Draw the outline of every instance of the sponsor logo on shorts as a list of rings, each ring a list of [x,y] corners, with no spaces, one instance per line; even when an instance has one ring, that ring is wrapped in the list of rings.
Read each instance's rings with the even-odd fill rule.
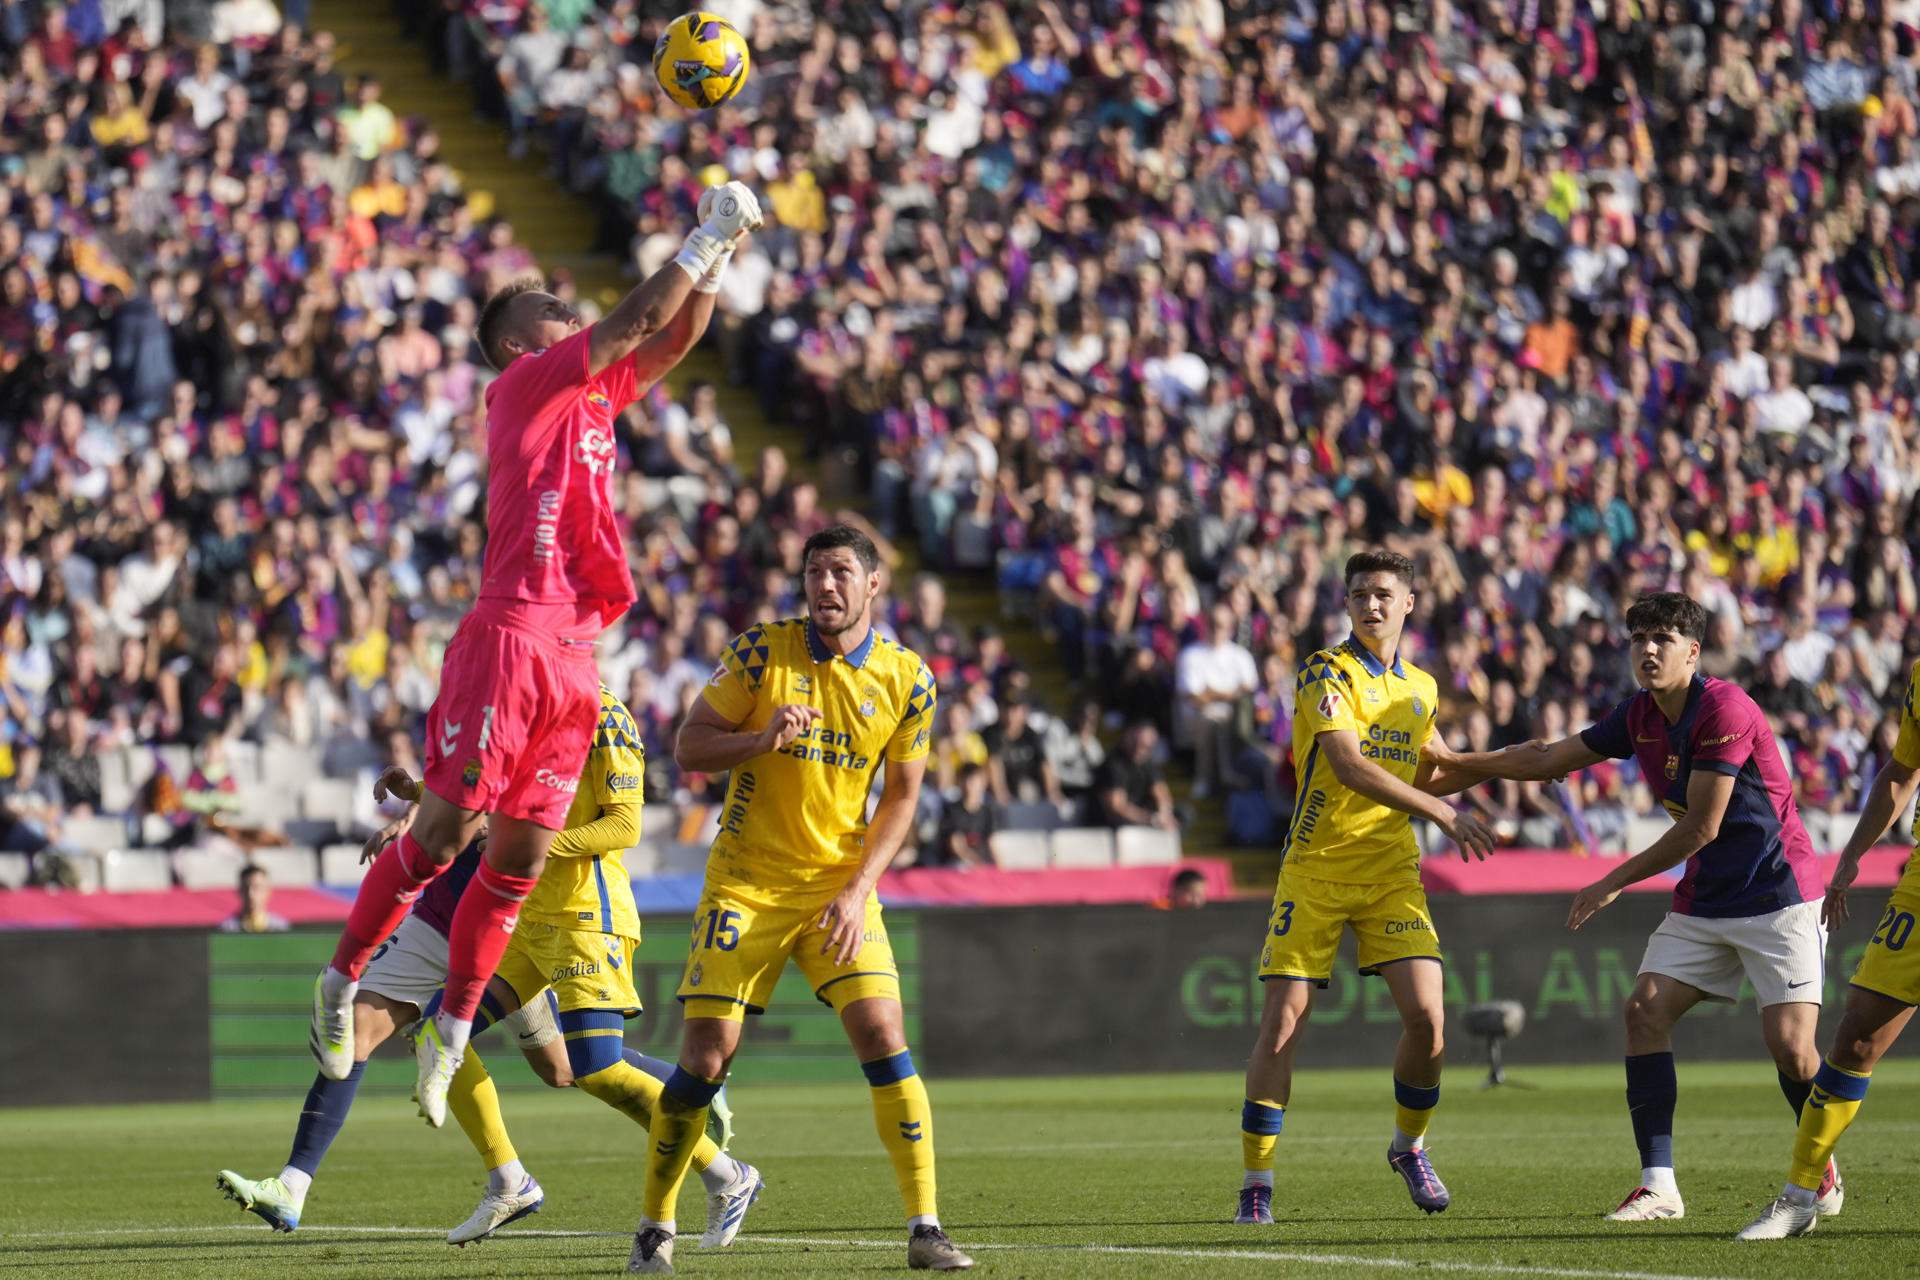
[[[476,786],[481,777],[482,769],[480,761],[476,758],[468,760],[463,768],[462,777],[465,786],[470,787]]]
[[[1413,932],[1431,932],[1431,925],[1426,921],[1421,919],[1387,921],[1384,932],[1389,935]]]
[[[543,768],[535,772],[535,781],[539,784],[561,792],[571,794],[578,791],[579,778],[566,779],[548,769]]]
[[[557,982],[563,979],[584,977],[597,975],[600,971],[598,962],[590,960],[579,960],[570,964],[553,968],[549,981]]]
[[[697,961],[688,974],[687,982],[690,987],[699,987],[703,979],[703,965]]]

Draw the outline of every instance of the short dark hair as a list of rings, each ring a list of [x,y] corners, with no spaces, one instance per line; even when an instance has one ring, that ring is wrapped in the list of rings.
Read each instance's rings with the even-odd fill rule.
[[[1204,873],[1197,869],[1189,867],[1178,871],[1171,880],[1171,889],[1176,892],[1195,884],[1204,884],[1206,879]]]
[[[246,888],[253,877],[266,877],[268,873],[265,868],[256,864],[249,863],[241,869],[238,879],[238,886],[243,892]]]
[[[523,294],[545,290],[546,282],[536,277],[526,277],[509,283],[489,297],[482,309],[476,327],[476,338],[482,355],[496,372],[504,370],[511,358],[499,347],[507,310],[514,299]]]
[[[1411,589],[1415,583],[1414,565],[1411,559],[1399,553],[1385,550],[1358,552],[1347,559],[1344,572],[1345,580],[1349,587],[1357,576],[1373,573],[1388,573],[1396,576]]]
[[[1704,607],[1690,597],[1680,592],[1643,593],[1626,612],[1625,621],[1629,634],[1669,629],[1682,636],[1698,641],[1705,641],[1709,617]]]
[[[848,524],[834,524],[810,536],[803,547],[802,564],[803,570],[815,552],[844,548],[851,549],[867,573],[877,572],[880,564],[880,557],[877,548],[870,537],[860,530]]]

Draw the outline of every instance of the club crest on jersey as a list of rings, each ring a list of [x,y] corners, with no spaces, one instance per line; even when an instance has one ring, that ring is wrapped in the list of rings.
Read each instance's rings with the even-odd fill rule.
[[[703,978],[703,965],[696,962],[688,973],[687,982],[688,986],[696,988],[700,986]]]
[[[476,786],[481,777],[482,767],[479,759],[471,759],[465,764],[462,774],[464,784],[468,787]]]
[[[1337,692],[1330,690],[1322,695],[1317,704],[1317,709],[1322,718],[1332,718],[1340,709],[1341,701]]]
[[[586,397],[589,403],[599,408],[611,410],[611,400],[602,392],[596,389],[590,391]]]
[[[1425,715],[1425,709],[1422,700],[1418,695],[1414,695],[1411,701],[1412,710],[1415,716],[1418,717]]]
[[[1667,779],[1672,780],[1677,779],[1679,764],[1679,757],[1675,754],[1670,754],[1665,757],[1664,772]]]
[[[876,714],[877,708],[875,701],[868,699],[862,703],[859,709],[861,714],[867,717],[871,717]]]

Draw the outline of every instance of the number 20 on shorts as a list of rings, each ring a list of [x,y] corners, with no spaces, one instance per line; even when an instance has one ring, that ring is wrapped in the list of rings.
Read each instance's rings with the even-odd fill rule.
[[[1895,906],[1889,905],[1874,934],[1869,945],[1884,945],[1889,951],[1898,952],[1904,948],[1914,928],[1915,918],[1912,913],[1898,910]]]
[[[695,931],[696,939],[700,938],[704,928],[704,941],[700,944],[707,948],[730,952],[739,946],[741,914],[737,911],[713,909],[696,919]]]

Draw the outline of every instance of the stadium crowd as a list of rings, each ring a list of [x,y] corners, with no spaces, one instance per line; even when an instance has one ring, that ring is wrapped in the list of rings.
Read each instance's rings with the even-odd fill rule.
[[[1498,745],[1585,722],[1631,685],[1617,650],[1623,604],[1643,589],[1686,588],[1713,612],[1707,669],[1752,684],[1786,733],[1803,805],[1818,818],[1850,808],[1889,749],[1887,707],[1916,651],[1914,401],[1920,317],[1919,5],[1781,0],[1717,3],[1030,0],[980,4],[715,1],[756,49],[756,74],[736,101],[700,119],[659,108],[643,69],[655,27],[630,3],[473,3],[435,28],[435,41],[580,190],[597,190],[647,265],[715,167],[764,183],[773,224],[737,262],[724,301],[729,369],[831,451],[852,451],[886,528],[912,528],[932,562],[994,571],[1121,723],[1145,719],[1194,758],[1199,795],[1224,787],[1236,832],[1258,841],[1287,803],[1290,699],[1297,659],[1344,631],[1338,566],[1356,545],[1382,542],[1415,555],[1424,576],[1415,656],[1441,675],[1455,736]],[[1591,845],[1651,799],[1610,766],[1558,787],[1510,786],[1476,797],[1509,837],[1528,844]]]
[[[1707,669],[1745,680],[1788,737],[1804,806],[1844,812],[1890,747],[1884,710],[1917,646],[1912,386],[1920,374],[1918,5],[1365,3],[1078,0],[998,4],[711,1],[750,35],[757,68],[739,99],[699,119],[662,105],[647,68],[660,17],[628,0],[454,0],[405,15],[568,185],[599,195],[640,270],[662,261],[717,171],[759,187],[770,225],[732,264],[717,326],[727,369],[834,466],[850,458],[883,533],[911,532],[931,564],[997,572],[1008,605],[1035,617],[1096,701],[1045,707],[997,634],[955,627],[934,577],[892,591],[889,626],[932,662],[944,694],[926,858],[972,860],[996,812],[1078,809],[1087,820],[1174,826],[1165,743],[1193,760],[1196,798],[1221,802],[1236,839],[1271,841],[1290,799],[1289,728],[1296,661],[1343,630],[1339,565],[1362,542],[1412,553],[1423,574],[1414,657],[1441,677],[1449,731],[1478,747],[1584,723],[1628,687],[1618,617],[1635,591],[1679,586],[1711,608]],[[181,842],[236,828],[228,743],[300,743],[343,778],[410,756],[450,629],[473,593],[481,555],[477,300],[535,264],[484,199],[464,194],[425,122],[403,120],[266,0],[196,5],[189,29],[161,31],[158,4],[95,0],[0,4],[0,433],[8,498],[0,520],[0,848],[56,843],[61,816],[100,805],[99,753],[140,743],[190,745],[195,767],[140,797]],[[737,460],[711,386],[659,392],[625,420],[622,493],[641,601],[602,659],[647,734],[650,799],[700,800],[708,783],[672,769],[669,733],[732,629],[793,607],[797,546],[830,515],[777,451]],[[1516,784],[1475,794],[1510,840],[1552,846],[1605,843],[1648,801],[1625,765],[1550,787]]]

